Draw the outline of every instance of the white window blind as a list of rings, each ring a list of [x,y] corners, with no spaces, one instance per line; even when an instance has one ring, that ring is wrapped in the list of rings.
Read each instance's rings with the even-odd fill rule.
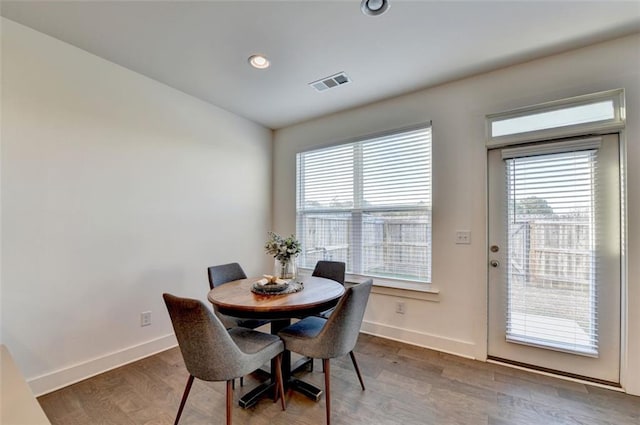
[[[545,153],[536,155],[524,148],[505,150],[507,167],[508,231],[507,340],[591,356],[598,355],[597,296],[597,266],[596,245],[598,237],[596,222],[598,206],[596,202],[597,180],[597,149],[592,141],[587,141],[581,151],[561,152],[563,146],[557,146],[559,152]],[[574,143],[568,147],[575,149]]]
[[[344,261],[348,272],[353,274],[423,282],[430,282],[431,274],[431,128],[427,125],[342,145],[299,153],[297,157],[297,235],[304,249],[298,261],[301,267],[313,268],[318,260]]]

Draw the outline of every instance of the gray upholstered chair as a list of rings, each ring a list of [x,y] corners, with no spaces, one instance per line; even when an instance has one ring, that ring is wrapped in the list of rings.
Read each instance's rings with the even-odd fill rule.
[[[211,290],[215,287],[231,281],[248,278],[241,266],[237,263],[230,263],[221,265],[213,266],[208,268],[208,276]]]
[[[330,261],[326,261],[322,260],[317,262],[313,272],[312,271],[312,276],[327,278],[338,282],[344,285],[345,281],[345,262]]]
[[[328,319],[312,316],[304,319],[283,329],[279,334],[285,344],[286,349],[313,358],[323,358],[325,381],[325,395],[327,425],[330,425],[330,359],[349,354],[357,373],[362,389],[365,390],[364,383],[353,352],[358,336],[373,281],[369,279],[364,282],[349,288],[347,290]]]
[[[321,260],[317,262],[312,274],[312,276],[320,277],[330,279],[340,283],[344,286],[345,282],[345,274],[346,266],[344,262]],[[316,314],[319,317],[328,318],[336,307],[332,307],[332,308]],[[313,371],[314,366],[312,358],[309,363],[310,371]]]
[[[281,364],[284,345],[277,336],[239,327],[227,330],[216,316],[199,300],[178,297],[164,293],[163,297],[169,313],[178,342],[189,376],[174,424],[177,425],[195,377],[205,381],[226,381],[226,424],[231,425],[233,393],[231,387],[233,378],[240,377],[257,369],[262,365],[275,357],[277,386],[274,402],[280,397],[283,411],[285,409],[284,392],[282,378]]]
[[[235,280],[246,279],[247,277],[241,266],[237,263],[225,264],[208,267],[208,276],[210,289]],[[239,318],[222,314],[221,315],[214,306],[214,312],[228,329],[237,326],[253,329],[268,323],[268,320],[248,319]]]
[[[345,272],[346,266],[344,262],[328,261],[321,260],[317,262],[312,274],[312,276],[320,277],[330,279],[338,282],[343,285],[345,284]],[[317,314],[320,317],[328,318],[333,311],[335,307]]]
[[[219,265],[208,267],[208,276],[210,289],[232,281],[248,278],[246,274],[238,262]],[[226,328],[241,327],[254,329],[270,322],[269,320],[239,318],[223,314],[214,306],[214,312],[218,317]],[[240,385],[243,386],[243,376],[240,379]],[[232,383],[232,388],[235,388],[235,379]]]

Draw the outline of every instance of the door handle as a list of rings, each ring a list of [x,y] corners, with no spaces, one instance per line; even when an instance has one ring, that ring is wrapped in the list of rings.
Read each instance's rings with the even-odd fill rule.
[[[490,263],[491,266],[495,268],[499,267],[500,265],[499,261],[497,260],[491,260]]]

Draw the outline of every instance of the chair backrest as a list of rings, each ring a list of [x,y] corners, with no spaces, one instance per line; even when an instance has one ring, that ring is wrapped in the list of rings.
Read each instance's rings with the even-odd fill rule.
[[[367,303],[372,286],[372,279],[367,279],[366,281],[348,288],[342,297],[321,331],[316,338],[315,342],[320,350],[325,352],[317,358],[334,358],[347,354],[353,350],[357,341]]]
[[[345,262],[330,261],[326,261],[322,260],[317,262],[312,275],[313,276],[321,277],[331,279],[340,283],[344,285],[345,281]]]
[[[192,375],[200,379],[208,381],[224,381],[242,376],[244,354],[236,345],[223,325],[200,300],[183,298],[164,293],[163,297],[170,316],[177,340],[188,371]]]
[[[230,263],[221,265],[213,266],[208,268],[208,274],[210,289],[228,282],[241,279],[246,279],[247,277],[241,266],[237,263]]]

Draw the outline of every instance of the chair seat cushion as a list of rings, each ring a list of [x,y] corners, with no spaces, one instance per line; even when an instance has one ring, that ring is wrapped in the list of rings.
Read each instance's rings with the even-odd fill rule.
[[[328,320],[319,317],[311,316],[297,322],[283,329],[278,335],[283,339],[288,350],[296,352],[309,357],[318,358],[324,358],[323,354],[328,350],[312,341],[319,334]]]
[[[278,347],[282,347],[282,342],[278,336],[242,327],[236,327],[229,330],[229,334],[240,350],[247,354],[253,354],[261,351],[271,345],[274,345],[275,353],[274,355],[277,354]]]
[[[284,345],[281,339],[277,336],[245,328],[237,327],[229,330],[229,334],[237,346],[243,353],[248,354],[243,359],[242,364],[236,365],[240,367],[233,373],[234,377],[240,377],[257,369],[284,350]]]

